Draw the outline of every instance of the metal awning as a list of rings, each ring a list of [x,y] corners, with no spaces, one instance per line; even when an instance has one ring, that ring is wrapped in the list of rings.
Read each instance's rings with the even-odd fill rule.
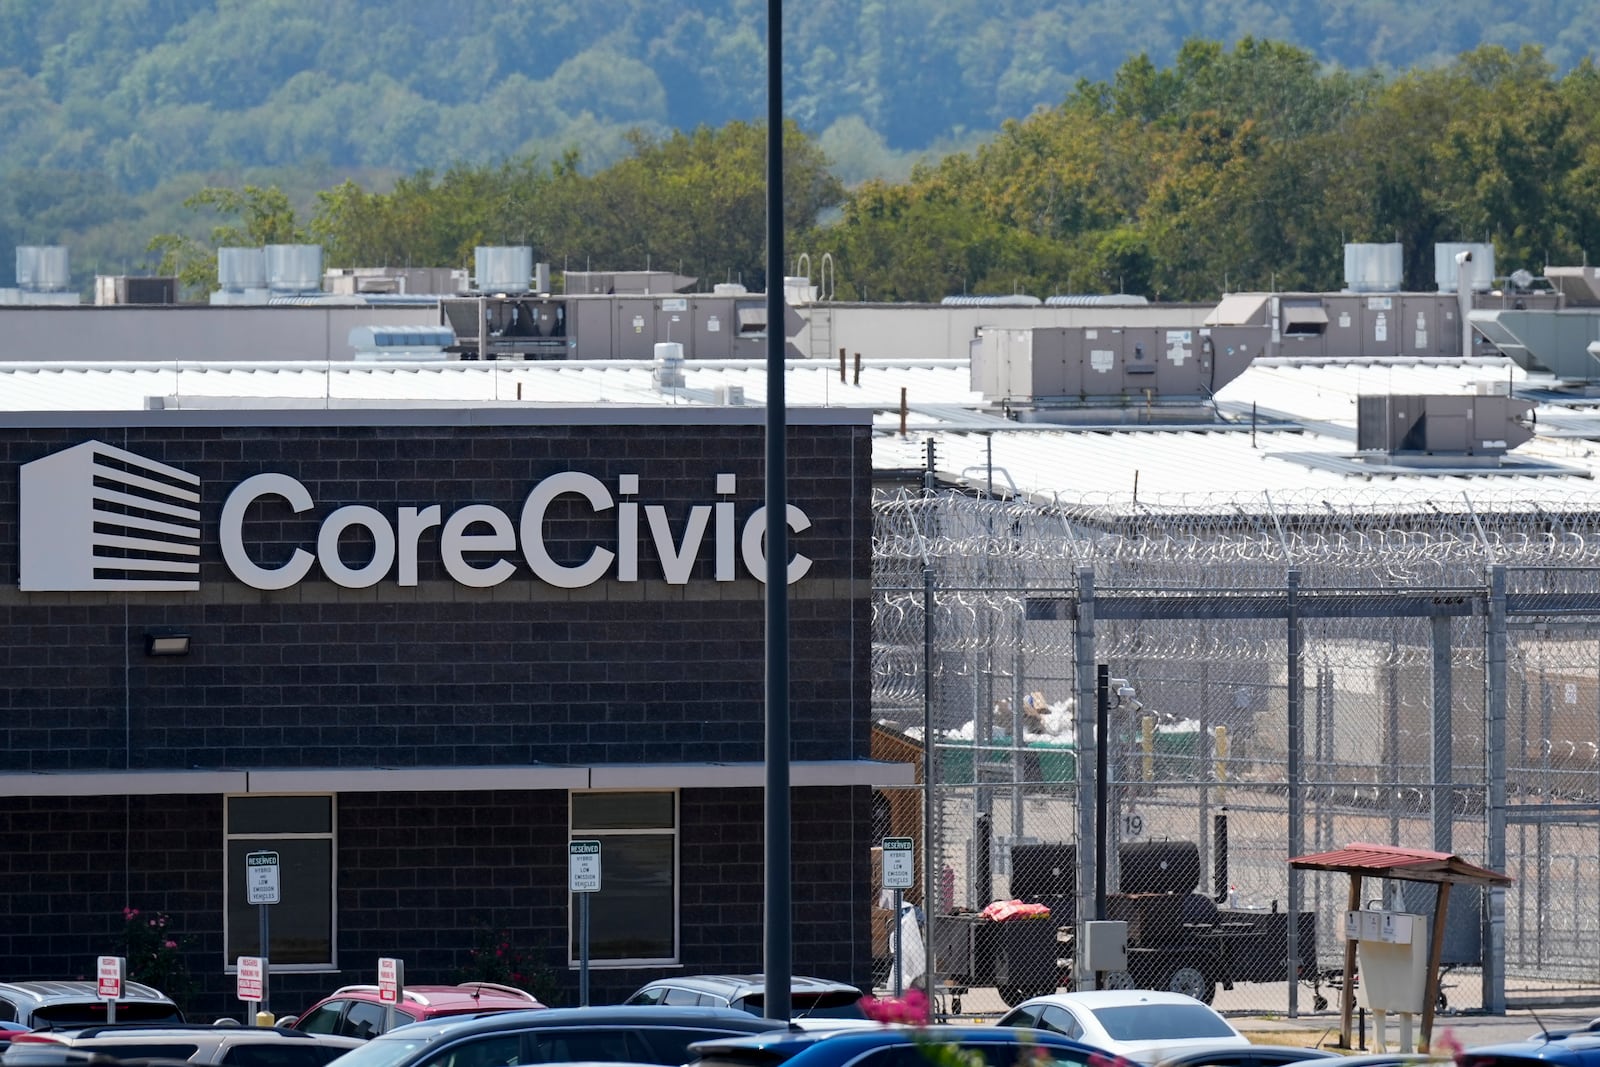
[[[1429,959],[1425,982],[1419,1051],[1428,1052],[1438,993],[1441,949],[1444,937],[1450,887],[1461,882],[1501,888],[1512,883],[1512,877],[1468,862],[1456,855],[1434,851],[1358,842],[1339,850],[1293,857],[1288,861],[1291,868],[1343,872],[1350,875],[1348,910],[1357,912],[1361,907],[1361,886],[1365,876],[1432,883],[1436,885],[1435,911],[1429,946]],[[1350,1049],[1355,983],[1344,981],[1341,996],[1341,1046]],[[1345,940],[1343,972],[1348,977],[1356,972],[1356,940]]]
[[[1512,883],[1512,877],[1470,863],[1459,856],[1438,852],[1366,843],[1352,843],[1343,849],[1293,858],[1288,861],[1291,867],[1308,870],[1335,871],[1393,879],[1439,883],[1444,882],[1504,886]]]

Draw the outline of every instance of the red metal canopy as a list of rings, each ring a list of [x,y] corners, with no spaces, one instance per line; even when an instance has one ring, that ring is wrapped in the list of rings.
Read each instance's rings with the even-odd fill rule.
[[[1513,879],[1506,875],[1470,863],[1456,855],[1426,850],[1357,842],[1338,850],[1290,858],[1289,866],[1301,869],[1335,871],[1403,880],[1438,883],[1468,883],[1502,886],[1511,884]]]

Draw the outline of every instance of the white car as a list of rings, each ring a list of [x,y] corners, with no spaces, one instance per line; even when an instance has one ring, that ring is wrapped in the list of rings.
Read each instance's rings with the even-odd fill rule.
[[[1244,1047],[1251,1043],[1228,1020],[1203,1002],[1183,994],[1154,990],[1120,989],[1047,994],[1025,1000],[999,1019],[997,1025],[1032,1028],[1057,1032],[1141,1064],[1152,1064],[1190,1048]]]

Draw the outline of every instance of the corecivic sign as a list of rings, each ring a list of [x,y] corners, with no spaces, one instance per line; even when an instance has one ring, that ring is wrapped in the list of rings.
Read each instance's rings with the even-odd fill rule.
[[[537,579],[557,588],[576,589],[607,579],[638,582],[641,515],[666,583],[686,585],[710,531],[714,581],[735,581],[739,561],[750,576],[765,581],[766,507],[756,508],[739,524],[733,500],[737,476],[723,472],[715,475],[716,502],[691,505],[681,531],[673,531],[664,506],[639,502],[639,475],[620,474],[614,492],[593,475],[568,470],[537,481],[522,502],[517,521],[494,504],[467,504],[445,515],[442,505],[399,506],[391,518],[368,504],[339,506],[321,521],[313,550],[296,545],[286,561],[257,559],[244,539],[245,518],[257,501],[281,501],[297,514],[315,509],[316,502],[303,483],[281,472],[249,476],[229,493],[220,516],[220,547],[225,564],[238,580],[258,590],[283,590],[305,580],[315,563],[334,584],[353,589],[372,587],[394,572],[399,586],[417,586],[423,536],[437,528],[438,555],[445,572],[458,584],[481,589],[499,585],[515,575],[517,552]],[[192,590],[199,589],[200,479],[186,471],[92,440],[24,465],[20,475],[19,586],[23,591]],[[582,562],[558,563],[545,545],[546,515],[554,500],[577,496],[595,515],[615,509],[614,536],[591,546]],[[340,553],[340,539],[355,530],[370,540],[370,558],[352,566]],[[805,577],[813,561],[796,553],[785,567],[788,584]],[[810,519],[798,506],[787,505],[786,524],[795,533],[810,529]]]
[[[297,514],[315,507],[309,491],[291,476],[267,473],[250,477],[231,492],[221,515],[221,549],[230,571],[247,585],[264,590],[286,589],[302,581],[315,561],[330,580],[345,588],[366,588],[384,579],[398,559],[398,585],[411,587],[418,583],[418,547],[423,533],[440,526],[439,551],[445,571],[460,585],[483,588],[499,585],[515,574],[515,565],[502,554],[518,549],[536,578],[558,588],[584,588],[612,574],[621,582],[638,581],[639,502],[631,500],[616,502],[604,484],[592,475],[569,471],[542,478],[525,498],[516,527],[507,513],[490,504],[467,504],[444,517],[441,506],[398,507],[394,523],[372,506],[348,505],[336,509],[320,524],[315,555],[297,547],[287,563],[266,568],[250,558],[242,538],[243,519],[249,506],[264,496],[282,497]],[[668,584],[687,584],[714,513],[715,580],[735,580],[735,514],[732,500],[691,506],[681,541],[675,541],[663,506],[642,506]],[[545,513],[553,500],[566,493],[582,496],[597,513],[617,509],[616,550],[594,545],[583,564],[560,565],[548,553],[543,538]],[[746,568],[755,578],[765,577],[766,508],[759,508],[749,516],[736,540]],[[346,564],[339,554],[339,540],[347,530],[363,529],[375,544],[371,559],[358,567]],[[787,565],[787,581],[792,584],[807,573],[812,561],[798,554]],[[787,506],[788,528],[803,532],[811,523],[799,507]],[[617,492],[624,497],[638,494],[638,475],[621,475]],[[732,474],[717,475],[718,492],[732,493],[736,479]],[[501,554],[488,560],[468,561],[468,553]]]

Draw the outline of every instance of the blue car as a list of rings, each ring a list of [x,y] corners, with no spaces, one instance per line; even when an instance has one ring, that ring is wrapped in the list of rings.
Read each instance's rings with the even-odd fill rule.
[[[929,1044],[980,1054],[984,1067],[1055,1067],[1060,1064],[1069,1067],[1112,1067],[1125,1060],[1059,1034],[1037,1030],[987,1025],[934,1025],[918,1027],[886,1025],[835,1030],[779,1031],[749,1037],[709,1039],[692,1044],[689,1067],[869,1067],[933,1067]]]
[[[1600,1067],[1600,1030],[1586,1029],[1573,1031],[1555,1031],[1524,1040],[1468,1048],[1456,1056],[1458,1067]]]

